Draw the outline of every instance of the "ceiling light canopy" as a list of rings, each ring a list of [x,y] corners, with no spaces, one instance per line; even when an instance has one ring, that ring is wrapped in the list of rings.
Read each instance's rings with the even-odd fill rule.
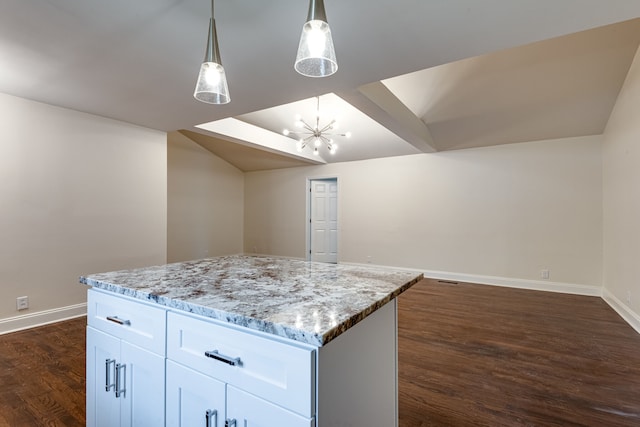
[[[295,127],[300,128],[300,132],[287,129],[282,130],[285,136],[295,136],[299,138],[296,147],[298,152],[302,152],[307,146],[313,145],[314,149],[314,155],[319,155],[319,147],[324,145],[331,154],[335,154],[337,150],[338,146],[332,137],[337,136],[342,136],[347,138],[351,138],[351,132],[347,132],[339,134],[332,133],[337,127],[337,121],[334,119],[324,126],[320,126],[319,96],[317,99],[315,126],[309,125],[299,114],[296,118]]]
[[[302,75],[312,77],[323,77],[332,75],[337,71],[338,67],[330,28],[326,16],[323,0],[310,0],[307,20],[303,27],[295,63],[295,70]]]
[[[211,0],[211,15],[206,49],[204,61],[201,66],[200,71],[196,85],[194,96],[199,101],[212,104],[225,104],[230,102],[230,98],[228,88],[225,72],[220,58],[214,14],[214,0]]]

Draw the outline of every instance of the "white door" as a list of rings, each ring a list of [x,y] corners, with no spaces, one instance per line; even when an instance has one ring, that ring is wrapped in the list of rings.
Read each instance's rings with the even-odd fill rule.
[[[167,390],[166,425],[173,427],[191,427],[195,426],[218,427],[225,427],[225,384],[167,359]]]
[[[337,200],[338,190],[337,179],[324,179],[320,180],[311,180],[310,197],[310,260],[314,261],[330,263],[337,263]]]
[[[115,397],[115,365],[120,355],[120,340],[110,335],[101,332],[88,326],[87,331],[86,374],[87,384],[86,407],[86,427],[112,427],[120,425],[120,400]]]
[[[121,360],[117,362],[125,366],[119,368],[120,382],[126,385],[119,398],[121,406],[121,427],[154,426],[165,426],[164,406],[165,402],[165,366],[164,357],[150,352],[125,341],[121,341]]]

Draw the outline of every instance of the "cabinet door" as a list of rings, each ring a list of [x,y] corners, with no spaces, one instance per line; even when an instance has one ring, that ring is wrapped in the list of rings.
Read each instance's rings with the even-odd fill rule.
[[[227,418],[231,420],[235,418],[237,427],[309,427],[314,426],[314,418],[306,418],[282,408],[278,406],[247,393],[232,386],[227,385]]]
[[[225,384],[167,359],[166,370],[167,374],[166,383],[167,390],[166,401],[166,426],[171,427],[224,427],[225,417]],[[206,411],[210,411],[208,417]]]
[[[165,382],[165,370],[164,357],[155,354],[122,340],[121,345],[121,354],[119,363],[123,365],[117,373],[120,383],[125,385],[124,391],[120,393],[121,413],[121,427],[151,426],[164,426]]]
[[[86,377],[87,384],[86,391],[86,423],[87,427],[112,427],[120,425],[120,402],[115,396],[115,365],[120,356],[120,340],[112,336],[89,327],[87,328]]]

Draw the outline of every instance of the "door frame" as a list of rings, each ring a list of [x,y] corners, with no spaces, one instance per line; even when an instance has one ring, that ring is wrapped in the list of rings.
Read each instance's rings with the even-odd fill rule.
[[[340,242],[341,226],[340,228],[341,220],[341,201],[340,180],[338,175],[328,175],[326,176],[319,176],[307,177],[306,182],[306,201],[305,230],[306,246],[304,259],[311,262],[311,235],[312,231],[311,226],[311,190],[313,181],[318,181],[335,180],[337,188],[337,252],[338,264],[340,259]]]

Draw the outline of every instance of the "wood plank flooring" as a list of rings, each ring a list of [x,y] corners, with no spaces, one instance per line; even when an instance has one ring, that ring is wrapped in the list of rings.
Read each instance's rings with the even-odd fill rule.
[[[25,426],[69,427],[85,425],[85,336],[86,316],[76,319],[0,336],[0,426],[20,427]]]
[[[469,284],[451,284],[425,279],[399,298],[399,393],[400,427],[443,426],[640,426],[640,336],[599,298],[566,295]],[[54,426],[76,427],[85,426],[85,317],[70,321],[0,336],[0,427]]]
[[[640,426],[640,335],[629,326],[600,298],[531,291],[480,285],[443,283],[425,279],[399,298],[399,407],[400,426]]]

